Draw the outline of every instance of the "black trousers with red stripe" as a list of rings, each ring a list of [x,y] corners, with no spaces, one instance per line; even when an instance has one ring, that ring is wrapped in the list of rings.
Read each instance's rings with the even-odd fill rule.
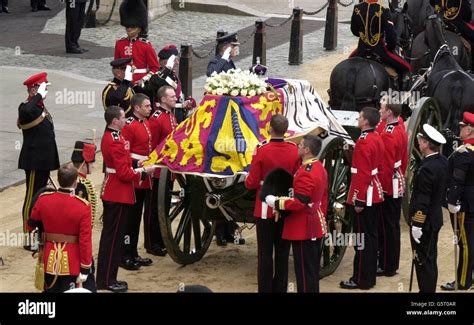
[[[26,192],[23,206],[22,210],[23,220],[23,232],[27,234],[27,228],[26,228],[30,213],[32,201],[35,194],[42,188],[46,186],[50,175],[50,171],[34,170],[25,170],[26,180]]]
[[[386,196],[383,203],[381,205],[378,229],[378,267],[389,273],[394,272],[399,269],[400,249],[400,225],[401,203],[401,198],[393,199],[395,198]]]
[[[374,54],[378,55],[383,62],[391,67],[395,69],[400,76],[411,70],[410,64],[397,55],[389,51],[383,42],[380,43],[374,47],[370,47],[366,46],[359,40],[358,48],[351,53],[350,57],[356,56],[365,57],[370,54]]]
[[[137,189],[136,187],[135,192],[136,203],[130,208],[128,217],[124,242],[125,245],[123,258],[124,260],[138,257],[138,243],[142,213],[144,217],[145,228],[147,231],[147,223],[151,218],[152,189]],[[147,233],[145,230],[145,234]]]
[[[258,292],[287,292],[288,282],[288,265],[290,241],[282,239],[283,227],[283,219],[276,222],[272,219],[266,219],[256,218],[258,253]]]
[[[151,212],[149,215],[145,215],[144,220],[144,245],[146,249],[151,250],[158,248],[165,248],[160,229],[159,219],[158,212],[158,193],[159,179],[153,178],[153,182],[151,202],[151,206],[150,208]]]
[[[297,282],[297,293],[315,292],[319,292],[319,274],[321,250],[321,238],[316,240],[291,241],[292,245],[293,254],[296,278]]]
[[[354,246],[355,252],[353,267],[353,275],[352,280],[357,283],[360,288],[364,289],[368,289],[376,285],[377,256],[378,236],[378,220],[380,213],[380,204],[375,204],[370,207],[366,206],[361,213],[356,213],[354,210],[354,233],[362,242],[363,246],[356,245]]]
[[[114,284],[117,282],[117,275],[120,262],[123,255],[124,245],[124,241],[123,241],[130,209],[133,205],[106,201],[103,201],[103,226],[101,234],[97,267],[97,276],[96,280],[98,290]]]

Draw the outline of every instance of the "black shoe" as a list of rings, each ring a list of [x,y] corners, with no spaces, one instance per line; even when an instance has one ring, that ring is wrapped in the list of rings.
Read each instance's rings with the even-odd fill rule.
[[[377,276],[381,276],[392,277],[396,275],[398,273],[395,271],[386,271],[380,268],[378,268],[377,271]]]
[[[216,239],[216,244],[219,246],[227,246],[227,241],[224,237],[220,236],[217,236]]]
[[[141,266],[149,266],[154,262],[149,258],[143,258],[139,256],[135,257],[132,259]]]
[[[127,270],[136,270],[140,269],[140,264],[134,260],[132,259],[125,259],[127,260],[122,260],[121,264],[120,262],[120,267],[121,267]]]
[[[82,54],[84,53],[82,49],[76,48],[72,48],[74,49],[68,49],[67,48],[66,53],[75,54]]]
[[[243,238],[238,238],[237,236],[233,235],[229,235],[225,237],[225,240],[229,243],[233,243],[239,245],[245,245],[245,239]]]
[[[2,7],[2,10],[3,12],[8,14],[9,12],[8,7]]]
[[[36,12],[39,10],[37,8],[33,7],[32,10],[32,12]]]
[[[24,245],[23,248],[28,251],[33,252],[37,252],[37,249],[32,248],[30,245]]]
[[[443,285],[441,285],[441,289],[445,291],[454,291],[455,289],[455,282],[453,281],[454,282],[449,282]],[[460,286],[459,285],[458,290],[466,290],[470,289],[470,287],[466,287]]]
[[[340,287],[344,289],[355,289],[368,290],[371,288],[369,287],[365,287],[361,286],[357,283],[351,278],[351,279],[345,281],[341,281],[340,283]]]
[[[121,283],[125,281],[117,281],[116,283],[108,286],[103,287],[99,287],[96,289],[101,290],[107,290],[111,291],[115,293],[122,293],[127,291],[128,289],[128,285],[125,283]]]
[[[78,48],[84,53],[89,51],[89,49],[81,48],[82,47]]]
[[[167,252],[167,249],[159,246],[157,246],[151,249],[146,249],[146,252],[149,254],[156,256],[166,256]]]
[[[37,9],[40,11],[48,11],[52,10],[46,5],[42,5],[44,6],[39,6]]]

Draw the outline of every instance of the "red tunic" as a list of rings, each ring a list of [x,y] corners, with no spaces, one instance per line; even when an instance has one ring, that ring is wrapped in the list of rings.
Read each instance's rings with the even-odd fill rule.
[[[408,141],[407,134],[403,126],[400,125],[398,121],[388,124],[380,131],[380,135],[384,143],[385,148],[383,162],[384,166],[383,171],[379,173],[380,181],[384,192],[388,195],[395,198],[401,197],[405,191],[405,182],[404,177],[408,159]]]
[[[260,200],[260,193],[262,184],[269,172],[277,168],[283,168],[293,175],[300,165],[300,160],[297,147],[293,142],[286,142],[281,138],[272,138],[269,142],[265,141],[257,147],[254,155],[252,159],[251,167],[248,175],[245,181],[245,186],[249,189],[256,189],[257,193],[254,211],[254,216],[257,218],[273,218],[273,209]],[[282,160],[282,154],[285,156]]]
[[[44,247],[44,258],[45,272],[49,274],[56,274],[62,276],[68,275],[75,276],[79,274],[81,269],[90,269],[92,261],[92,238],[91,207],[88,202],[72,194],[66,189],[61,189],[56,192],[46,192],[40,195],[32,211],[29,223],[31,231],[34,224],[41,223],[45,233],[57,234],[78,237],[78,243],[55,243],[47,240]]]
[[[101,148],[103,159],[106,169],[105,178],[102,187],[101,196],[102,200],[112,202],[130,204],[135,204],[135,199],[134,188],[133,183],[140,180],[141,176],[141,171],[133,169],[132,162],[129,150],[126,145],[124,139],[117,130],[107,128],[102,139]]]
[[[355,148],[353,153],[351,170],[352,176],[347,202],[347,204],[361,206],[370,206],[383,201],[383,192],[381,184],[379,180],[379,173],[383,172],[383,164],[384,146],[383,141],[378,133],[373,128],[362,132],[356,143]]]
[[[282,238],[288,240],[309,240],[323,237],[327,232],[327,227],[325,217],[327,212],[328,196],[328,175],[323,165],[316,158],[305,160],[295,174],[293,183],[294,197],[277,197],[275,204],[275,210],[288,210],[292,212],[284,221],[284,225]]]
[[[152,137],[152,146],[153,150],[171,133],[172,133],[177,126],[176,116],[171,112],[161,107],[157,107],[157,110],[150,116],[149,121]],[[159,169],[154,172],[154,177],[159,179],[160,171]]]
[[[133,115],[127,119],[127,122],[121,133],[129,149],[132,160],[132,166],[135,168],[142,167],[137,165],[139,161],[145,161],[149,159],[148,157],[152,150],[152,137],[148,120],[143,120],[134,115]],[[147,189],[151,189],[151,177],[147,177],[142,181],[134,181],[134,188]]]
[[[155,50],[150,41],[144,38],[136,38],[132,40],[128,38],[123,38],[116,41],[115,48],[114,59],[125,58],[132,57],[131,65],[137,69],[144,69],[148,71],[138,72],[133,74],[133,83],[136,83],[150,72],[154,73],[158,72],[160,67]]]

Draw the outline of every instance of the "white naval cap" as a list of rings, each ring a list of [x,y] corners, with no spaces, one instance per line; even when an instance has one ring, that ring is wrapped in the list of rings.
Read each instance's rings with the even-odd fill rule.
[[[446,143],[446,140],[444,136],[432,126],[428,124],[424,124],[421,130],[421,133],[418,133],[418,136],[420,136],[424,138],[430,142],[436,145],[441,145]]]

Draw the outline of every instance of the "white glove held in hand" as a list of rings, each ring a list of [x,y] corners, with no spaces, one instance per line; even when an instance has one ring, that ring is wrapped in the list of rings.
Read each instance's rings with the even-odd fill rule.
[[[169,69],[173,69],[173,68],[175,64],[176,57],[175,55],[171,55],[169,59],[167,61],[166,65]]]
[[[265,201],[269,207],[270,206],[271,208],[275,208],[275,204],[276,198],[274,195],[269,195],[265,197]]]
[[[41,83],[37,91],[37,93],[41,95],[43,99],[46,97],[47,93],[48,92],[46,88],[47,88],[47,84],[48,83],[44,82],[42,83]]]
[[[461,207],[460,205],[456,205],[448,204],[448,208],[449,212],[453,213],[454,214],[455,214],[459,212]]]
[[[422,228],[414,226],[413,225],[411,231],[412,237],[413,237],[415,242],[419,244],[420,243],[420,239],[423,233],[422,232]]]
[[[229,61],[230,57],[230,54],[232,50],[232,47],[229,46],[225,51],[223,55],[222,54],[222,58],[228,61]]]
[[[132,71],[132,67],[129,65],[127,65],[125,71],[125,73],[124,80],[131,81],[132,81],[133,77]]]
[[[79,274],[76,279],[76,283],[82,283],[86,281],[88,277],[88,275],[86,274],[79,273]]]

